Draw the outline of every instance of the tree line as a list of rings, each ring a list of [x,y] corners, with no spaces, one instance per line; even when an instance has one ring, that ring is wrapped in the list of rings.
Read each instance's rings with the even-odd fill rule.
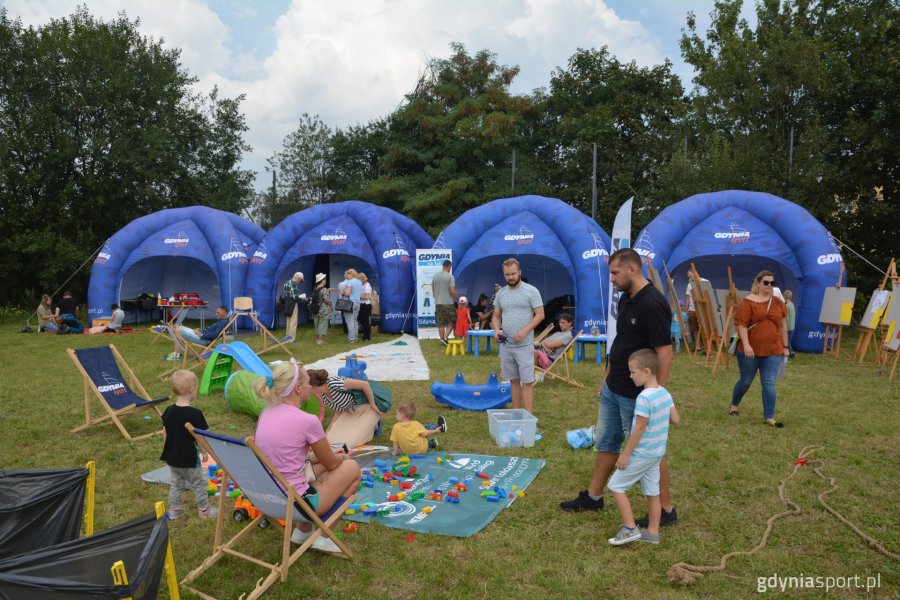
[[[453,43],[447,56],[429,59],[415,86],[391,114],[341,130],[305,113],[268,162],[274,185],[259,195],[250,188],[254,173],[240,169],[246,128],[239,97],[199,96],[189,91],[194,79],[178,65],[179,51],[138,35],[138,23],[123,15],[110,22],[97,21],[83,7],[70,17],[27,30],[0,10],[0,217],[4,230],[0,247],[8,259],[0,268],[8,284],[0,299],[18,298],[28,290],[53,288],[75,270],[84,256],[130,220],[162,208],[200,204],[251,215],[266,229],[309,204],[357,199],[387,206],[417,221],[434,236],[468,209],[495,198],[534,193],[559,198],[591,214],[593,145],[598,145],[598,222],[608,229],[622,200],[635,196],[635,232],[666,206],[695,193],[736,188],[771,192],[806,207],[838,238],[883,269],[896,247],[899,208],[897,201],[900,57],[900,7],[895,0],[759,0],[755,27],[740,18],[742,0],[718,0],[708,30],[699,32],[694,15],[689,12],[680,42],[682,56],[697,72],[692,82],[681,82],[669,61],[648,68],[619,60],[605,47],[576,50],[565,66],[553,70],[547,86],[525,95],[509,91],[520,69],[499,63],[494,53]],[[864,286],[881,278],[851,252],[843,252],[850,273]]]

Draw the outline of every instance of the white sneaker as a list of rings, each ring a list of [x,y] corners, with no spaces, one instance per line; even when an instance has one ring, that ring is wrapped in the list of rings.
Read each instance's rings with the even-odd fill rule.
[[[317,550],[328,553],[341,553],[342,551],[331,539],[323,535],[322,535],[313,542],[312,547]]]
[[[215,507],[209,506],[204,510],[200,510],[198,513],[201,519],[215,519],[218,515],[218,509]]]
[[[291,538],[291,542],[295,544],[301,544],[307,540],[311,536],[313,531],[312,529],[308,532],[302,532],[299,528],[295,528],[292,533]]]

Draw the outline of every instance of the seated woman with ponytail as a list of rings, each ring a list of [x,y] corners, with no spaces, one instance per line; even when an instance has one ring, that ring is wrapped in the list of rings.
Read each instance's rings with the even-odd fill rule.
[[[317,417],[303,411],[299,407],[310,395],[309,377],[302,365],[292,360],[273,367],[272,377],[260,377],[254,384],[254,391],[267,405],[260,415],[254,440],[272,463],[286,478],[312,509],[319,515],[325,515],[340,497],[353,495],[360,482],[360,466],[343,452],[334,452],[325,436],[322,426]],[[295,543],[303,543],[312,533],[312,524],[302,523],[294,531],[291,539]],[[338,548],[330,539],[318,537],[311,547],[326,552],[340,552]],[[315,456],[315,463],[310,462],[311,450]],[[310,483],[309,479],[315,480],[315,487]]]

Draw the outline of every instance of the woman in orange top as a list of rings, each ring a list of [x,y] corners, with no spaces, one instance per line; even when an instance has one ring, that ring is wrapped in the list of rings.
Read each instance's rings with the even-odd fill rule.
[[[740,340],[737,350],[737,360],[741,376],[734,387],[729,415],[737,416],[740,402],[752,383],[757,370],[760,374],[765,423],[780,429],[784,424],[774,419],[776,400],[776,379],[778,372],[789,352],[786,316],[787,312],[784,303],[772,294],[776,282],[772,272],[765,270],[756,275],[751,292],[741,303],[735,316],[735,322]]]

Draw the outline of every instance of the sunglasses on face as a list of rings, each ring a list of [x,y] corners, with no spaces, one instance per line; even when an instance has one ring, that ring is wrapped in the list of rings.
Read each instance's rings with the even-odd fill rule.
[[[768,286],[774,286],[775,282],[775,280],[762,280],[759,282],[763,285]]]

